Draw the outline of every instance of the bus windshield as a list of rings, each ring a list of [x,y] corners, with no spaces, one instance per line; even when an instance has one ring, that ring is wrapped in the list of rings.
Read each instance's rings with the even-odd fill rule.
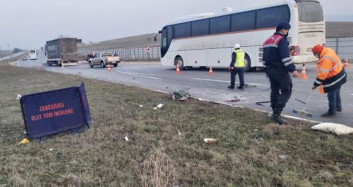
[[[320,22],[324,19],[322,7],[321,7],[320,3],[316,2],[298,2],[299,17],[299,21],[302,22]]]

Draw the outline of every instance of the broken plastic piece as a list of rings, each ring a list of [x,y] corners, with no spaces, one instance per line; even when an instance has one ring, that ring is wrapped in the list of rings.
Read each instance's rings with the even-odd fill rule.
[[[178,130],[177,129],[178,135],[179,135],[183,134]]]
[[[215,143],[217,140],[213,138],[204,138],[204,142],[207,143]]]
[[[21,99],[22,96],[19,94],[18,94],[16,99],[18,100]]]
[[[19,143],[22,144],[27,144],[31,142],[26,138],[25,138]]]

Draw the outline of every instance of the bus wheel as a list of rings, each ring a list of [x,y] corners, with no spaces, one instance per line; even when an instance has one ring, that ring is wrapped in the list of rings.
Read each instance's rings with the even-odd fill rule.
[[[180,70],[184,70],[185,69],[184,65],[183,60],[181,57],[177,57],[175,60],[175,65],[176,67],[178,63],[179,64],[179,68]]]
[[[250,71],[252,71],[251,64],[251,62],[249,57],[246,53],[244,61],[245,65],[244,66],[244,70],[245,72]]]

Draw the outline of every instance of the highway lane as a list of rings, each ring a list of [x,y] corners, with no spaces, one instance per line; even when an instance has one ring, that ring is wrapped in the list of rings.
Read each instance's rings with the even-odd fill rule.
[[[89,68],[87,63],[81,63],[77,66],[59,67],[54,66],[50,67],[45,63],[46,61],[43,54],[39,54],[37,61],[20,61],[13,64],[17,66],[37,68],[55,72],[80,75],[80,76],[90,78],[139,87],[170,93],[176,90],[183,89],[191,93],[194,98],[199,98],[219,103],[235,106],[244,106],[259,110],[271,112],[270,103],[265,103],[261,105],[255,104],[258,102],[264,102],[269,101],[270,89],[269,81],[265,77],[264,72],[249,72],[245,73],[245,80],[247,87],[243,90],[228,90],[230,72],[224,69],[214,69],[214,75],[208,75],[208,70],[193,69],[182,71],[177,75],[174,68],[166,67],[161,66],[159,62],[123,62],[116,68],[111,68],[110,72],[105,68]],[[292,96],[283,112],[286,115],[317,121],[338,123],[353,126],[351,118],[353,111],[353,91],[352,80],[353,68],[348,68],[348,82],[342,87],[341,92],[343,107],[343,112],[337,114],[336,118],[322,118],[320,115],[328,110],[328,103],[326,94],[322,95],[316,89],[306,107],[306,111],[312,113],[314,117],[307,117],[292,113],[292,109],[302,109],[303,105],[299,100],[304,101],[309,96],[314,79],[315,81],[316,69],[315,64],[309,64],[306,69],[309,78],[305,80],[297,79],[293,79],[293,83],[294,87]],[[300,70],[301,66],[296,66]]]

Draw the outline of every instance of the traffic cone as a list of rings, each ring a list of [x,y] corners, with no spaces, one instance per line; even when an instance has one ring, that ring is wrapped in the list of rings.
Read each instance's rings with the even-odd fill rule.
[[[212,66],[210,66],[208,74],[211,75],[213,75],[214,74],[212,68]]]
[[[303,79],[303,80],[308,78],[306,74],[305,65],[304,63],[303,65],[300,78]]]
[[[179,62],[176,66],[176,74],[180,74]]]
[[[109,63],[107,68],[108,72],[111,72],[110,64]]]
[[[347,68],[349,68],[350,67],[348,59],[345,59],[344,67]]]

